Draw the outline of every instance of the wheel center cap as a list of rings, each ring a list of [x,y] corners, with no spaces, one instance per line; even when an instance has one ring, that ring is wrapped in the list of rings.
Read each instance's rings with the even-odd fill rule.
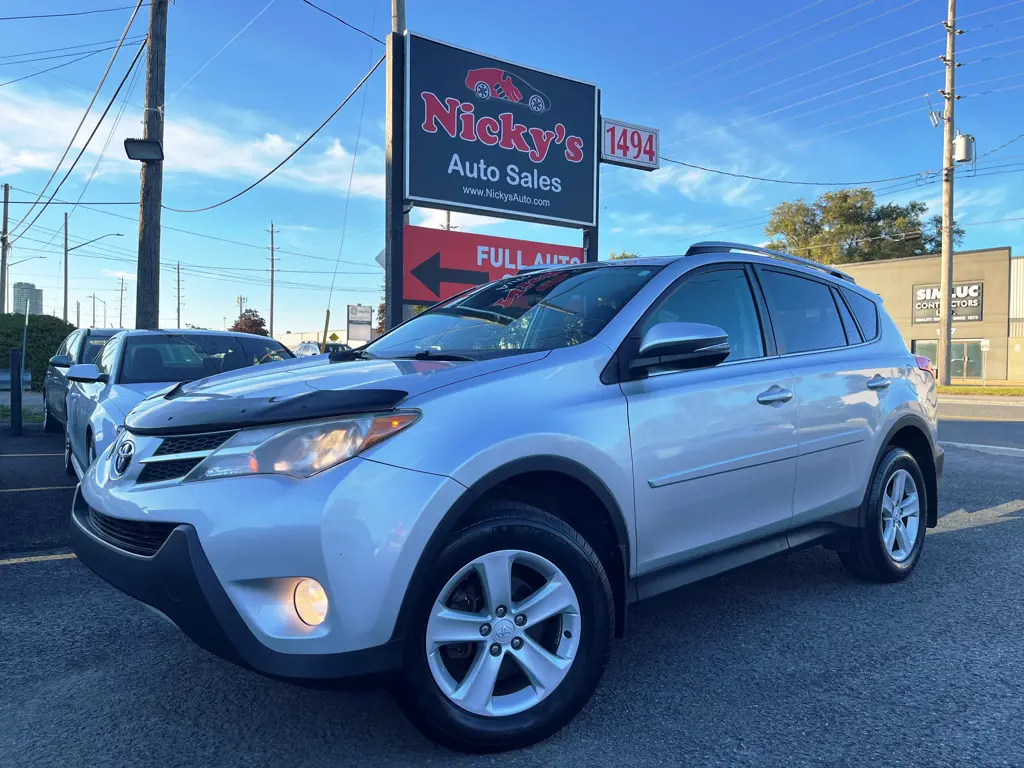
[[[494,625],[493,636],[495,640],[501,643],[506,643],[511,641],[515,634],[515,627],[512,621],[505,619],[501,619]]]

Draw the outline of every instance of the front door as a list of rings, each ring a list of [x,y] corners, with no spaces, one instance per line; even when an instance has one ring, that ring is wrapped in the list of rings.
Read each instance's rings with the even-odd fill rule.
[[[638,573],[650,572],[765,535],[785,532],[790,524],[797,452],[797,425],[792,376],[784,360],[769,356],[770,340],[763,334],[761,317],[746,269],[739,264],[705,269],[688,275],[669,288],[646,315],[633,335],[638,337],[660,322],[704,322],[726,329],[732,353],[724,364],[703,370],[653,372],[646,377],[620,384],[627,399],[634,471]]]

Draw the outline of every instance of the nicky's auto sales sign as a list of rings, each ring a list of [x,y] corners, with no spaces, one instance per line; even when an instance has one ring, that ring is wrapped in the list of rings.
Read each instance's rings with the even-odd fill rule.
[[[568,226],[593,226],[596,219],[596,186],[599,146],[596,87],[410,34],[407,38],[406,63],[405,198],[422,206],[468,211]]]

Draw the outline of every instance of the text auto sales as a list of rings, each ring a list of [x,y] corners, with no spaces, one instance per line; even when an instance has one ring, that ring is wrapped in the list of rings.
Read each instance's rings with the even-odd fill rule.
[[[525,154],[534,163],[542,163],[554,146],[562,147],[566,161],[579,164],[584,158],[584,141],[580,136],[568,135],[563,123],[557,123],[553,130],[529,127],[516,121],[512,112],[504,112],[496,118],[488,116],[476,118],[473,104],[449,96],[443,103],[431,92],[425,91],[420,94],[425,104],[425,117],[421,129],[428,133],[436,133],[439,127],[452,138],[458,138],[467,142],[475,142]],[[521,170],[518,165],[511,163],[505,167],[505,181],[510,185],[559,193],[563,187],[560,179],[541,174],[536,170]],[[480,160],[475,163],[463,160],[454,152],[448,167],[448,174],[457,173],[464,177],[496,182],[501,179],[501,170]]]

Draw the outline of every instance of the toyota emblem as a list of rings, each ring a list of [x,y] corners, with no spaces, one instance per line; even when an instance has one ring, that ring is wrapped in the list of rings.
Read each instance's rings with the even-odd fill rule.
[[[114,468],[114,472],[115,476],[122,476],[128,469],[131,463],[134,453],[135,446],[132,440],[126,439],[119,445],[115,455]]]

